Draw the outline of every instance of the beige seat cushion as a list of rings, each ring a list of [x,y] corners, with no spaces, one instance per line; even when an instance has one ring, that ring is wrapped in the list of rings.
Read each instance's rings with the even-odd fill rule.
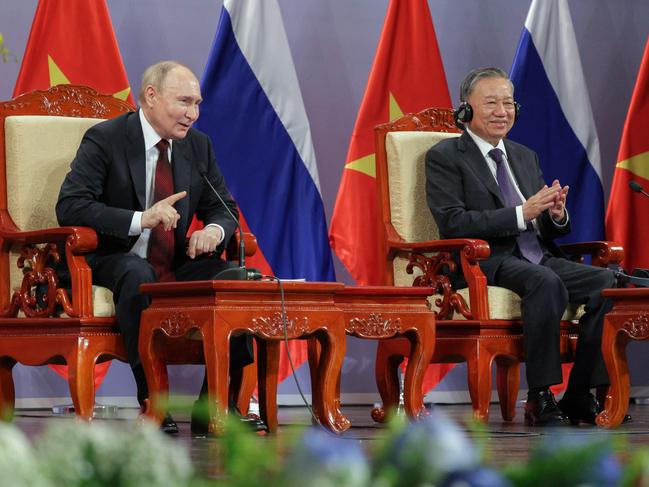
[[[6,147],[8,210],[14,222],[21,230],[28,231],[58,226],[55,213],[55,207],[60,187],[79,146],[81,140],[87,129],[101,121],[102,119],[46,116],[12,116],[5,119],[5,137]],[[103,288],[93,287],[93,305],[96,316],[110,316],[114,314],[111,291]],[[22,275],[15,264],[17,256],[12,254],[10,265],[11,270],[10,281],[12,290],[20,286]]]
[[[426,200],[426,187],[425,158],[426,153],[433,145],[442,140],[459,136],[459,134],[421,131],[389,132],[386,137],[386,146],[390,199],[391,217],[394,228],[405,241],[412,242],[439,240],[439,233]],[[499,319],[508,320],[521,318],[520,299],[516,294],[504,288],[488,286],[489,311],[491,319]],[[415,269],[415,275],[406,273],[407,258],[403,254],[394,258],[393,265],[395,286],[410,286],[415,276],[422,273]],[[583,313],[583,308],[570,305],[564,315],[564,319],[575,319]],[[458,291],[470,305],[467,288]],[[462,319],[461,315],[456,314],[453,319]],[[429,302],[434,303],[435,295]]]

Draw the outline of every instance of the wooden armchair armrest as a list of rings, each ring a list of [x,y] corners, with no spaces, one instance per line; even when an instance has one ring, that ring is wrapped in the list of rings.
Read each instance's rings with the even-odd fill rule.
[[[608,241],[594,241],[590,242],[583,242],[560,245],[560,249],[569,256],[578,257],[582,257],[574,260],[583,261],[583,255],[590,255],[592,259],[592,264],[601,267],[606,267],[610,265],[619,264],[622,260],[624,256],[624,249],[620,243]]]
[[[409,262],[407,270],[411,274],[413,267],[419,267],[424,275],[416,279],[414,285],[422,285],[436,288],[444,297],[437,303],[440,308],[439,317],[443,320],[454,308],[468,319],[476,319],[483,320],[489,318],[487,283],[486,277],[478,265],[479,261],[487,259],[491,253],[487,241],[476,239],[447,239],[442,240],[419,242],[410,242],[390,240],[388,246],[391,258],[397,253],[404,252],[409,253]],[[471,305],[470,309],[460,295],[454,292],[447,276],[441,274],[442,267],[447,267],[454,273],[456,265],[451,256],[451,252],[458,252],[463,275],[467,283]],[[438,253],[432,257],[425,257],[423,253]]]
[[[19,309],[29,316],[52,316],[57,302],[69,316],[86,318],[92,316],[92,273],[83,255],[95,249],[98,242],[96,231],[88,227],[56,227],[32,231],[0,231],[3,253],[7,254],[11,249],[19,251],[18,265],[22,268],[27,260],[31,270],[24,275],[20,291],[13,293],[9,307],[1,312],[5,316],[15,316]],[[58,277],[52,265],[60,261],[58,244],[65,243],[66,261],[70,273],[73,301],[70,298],[66,290],[59,286]],[[47,306],[43,308],[36,303],[32,295],[32,287],[37,284],[47,284]],[[10,292],[7,284],[6,295]],[[44,243],[41,248],[36,246]]]

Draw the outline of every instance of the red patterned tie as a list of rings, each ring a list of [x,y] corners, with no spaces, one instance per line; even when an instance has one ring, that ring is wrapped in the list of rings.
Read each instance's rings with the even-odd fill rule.
[[[176,280],[172,270],[175,243],[174,234],[174,228],[166,232],[160,224],[151,230],[148,247],[148,260],[155,269],[159,282]],[[156,145],[159,151],[159,154],[156,166],[154,184],[153,202],[155,203],[172,195],[173,193],[173,179],[171,167],[168,156],[168,152],[169,142],[165,139],[161,139]]]

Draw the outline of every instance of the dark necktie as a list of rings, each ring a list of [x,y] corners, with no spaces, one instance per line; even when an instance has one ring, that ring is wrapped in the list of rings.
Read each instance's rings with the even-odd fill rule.
[[[503,153],[500,149],[494,148],[487,153],[496,163],[497,168],[496,173],[496,179],[505,203],[509,207],[514,207],[524,204],[521,199],[508,174]],[[531,262],[537,264],[541,262],[543,256],[543,252],[541,248],[537,237],[536,232],[531,223],[528,223],[526,230],[520,233],[517,239],[517,243],[522,256]]]
[[[151,230],[148,247],[148,259],[155,270],[159,281],[171,281],[175,279],[172,269],[175,242],[174,235],[174,229],[165,231],[162,225],[158,225]],[[168,152],[169,142],[162,138],[156,145],[159,151],[154,180],[153,199],[153,204],[173,194],[173,179],[171,167],[168,156]]]

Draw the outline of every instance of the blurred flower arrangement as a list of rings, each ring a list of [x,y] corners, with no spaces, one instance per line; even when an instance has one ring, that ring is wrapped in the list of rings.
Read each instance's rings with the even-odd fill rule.
[[[624,447],[624,441],[597,435],[547,435],[531,453],[528,463],[499,470],[486,466],[480,446],[474,445],[460,428],[441,414],[435,412],[420,422],[407,423],[397,419],[389,425],[386,437],[368,453],[359,440],[341,438],[317,428],[286,432],[271,441],[253,434],[237,421],[229,422],[224,438],[210,443],[210,470],[217,478],[200,477],[193,470],[188,452],[181,441],[167,437],[150,424],[115,423],[98,421],[88,424],[73,421],[53,422],[32,446],[20,430],[9,424],[0,423],[0,486],[57,487],[252,487],[257,486],[280,487],[489,487],[649,486],[649,449],[641,449],[631,454]]]

